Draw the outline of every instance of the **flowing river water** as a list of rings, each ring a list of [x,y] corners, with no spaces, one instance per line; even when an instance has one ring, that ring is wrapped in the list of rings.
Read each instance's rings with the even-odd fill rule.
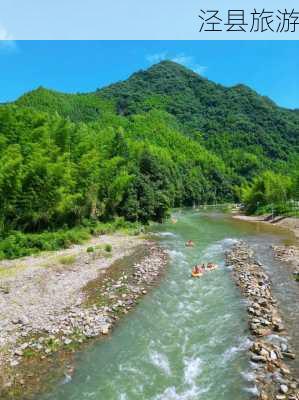
[[[246,306],[232,280],[229,269],[224,265],[224,254],[236,240],[242,238],[248,240],[256,252],[258,259],[263,262],[273,281],[274,293],[280,303],[294,346],[298,348],[299,339],[298,332],[299,311],[295,304],[298,298],[298,284],[292,280],[291,270],[272,258],[270,246],[291,239],[291,234],[263,225],[234,220],[222,214],[214,213],[207,214],[193,211],[180,211],[175,216],[178,221],[175,225],[170,222],[152,228],[153,236],[169,251],[170,262],[167,272],[158,286],[148,295],[143,298],[137,308],[120,322],[110,337],[95,343],[75,356],[76,369],[73,377],[64,379],[49,393],[39,396],[39,400],[181,400],[246,400],[252,398],[256,390],[247,353],[249,331],[247,325]],[[198,279],[191,279],[190,274],[192,266],[198,261],[211,261],[219,263],[220,268]],[[185,248],[185,241],[191,238],[196,244],[194,248]]]

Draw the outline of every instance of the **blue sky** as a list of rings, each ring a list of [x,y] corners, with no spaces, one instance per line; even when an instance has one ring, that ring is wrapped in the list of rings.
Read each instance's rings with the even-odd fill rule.
[[[86,92],[126,78],[135,71],[147,68],[152,64],[163,59],[171,59],[181,63],[203,75],[209,79],[227,86],[244,83],[260,93],[269,97],[282,107],[299,108],[299,42],[294,41],[137,41],[19,41],[15,42],[1,42],[0,47],[0,102],[12,101],[25,92],[40,86],[67,92]]]

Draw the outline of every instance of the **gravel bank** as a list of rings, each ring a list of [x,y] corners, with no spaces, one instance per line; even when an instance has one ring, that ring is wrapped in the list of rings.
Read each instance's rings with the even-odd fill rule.
[[[292,231],[296,239],[299,239],[299,219],[292,217],[277,217],[273,219],[269,218],[269,216],[256,216],[234,215],[233,218],[250,222],[261,223],[279,227]],[[292,245],[274,246],[272,247],[275,257],[281,261],[286,262],[293,268],[294,279],[299,280],[299,246],[297,240],[296,243]]]
[[[252,334],[252,343],[250,347],[250,358],[255,374],[255,379],[258,391],[258,398],[261,400],[299,400],[298,381],[289,368],[286,361],[295,358],[295,355],[289,347],[285,330],[277,304],[272,294],[271,287],[271,283],[261,264],[254,259],[252,250],[243,242],[238,242],[227,255],[227,265],[232,267],[233,275],[234,279],[242,294],[246,299],[248,303],[248,309],[249,327]]]
[[[299,248],[296,246],[287,246],[283,245],[285,246],[274,246],[272,247],[275,257],[281,261],[286,262],[291,266],[293,270],[293,274],[295,279],[299,280]]]
[[[24,397],[26,392],[40,390],[39,386],[31,388],[26,384],[39,371],[33,373],[27,365],[43,362],[61,351],[72,352],[89,339],[109,334],[113,326],[122,314],[126,314],[136,303],[140,297],[146,294],[148,289],[158,278],[166,266],[167,260],[166,253],[153,242],[136,237],[117,235],[95,237],[91,243],[55,253],[19,260],[17,266],[12,262],[2,263],[1,267],[7,274],[2,274],[0,299],[1,359],[0,392],[1,398],[14,399],[18,398],[25,399],[31,396]],[[112,246],[112,253],[104,251],[107,243]],[[141,260],[135,264],[129,257]],[[120,262],[128,257],[125,267]],[[43,378],[35,380],[42,382]]]

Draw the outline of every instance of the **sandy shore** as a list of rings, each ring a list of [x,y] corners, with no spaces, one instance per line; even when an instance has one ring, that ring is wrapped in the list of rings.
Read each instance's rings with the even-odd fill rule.
[[[96,237],[86,244],[74,246],[68,249],[0,263],[0,397],[4,399],[24,399],[25,388],[27,393],[39,391],[44,381],[50,373],[50,360],[59,353],[72,352],[89,339],[108,334],[121,315],[127,313],[136,303],[139,297],[146,294],[148,287],[159,277],[167,263],[167,255],[157,244],[141,237],[114,234]]]
[[[287,229],[294,233],[295,237],[299,240],[299,219],[292,217],[277,217],[273,219],[269,219],[269,216],[252,216],[238,215],[234,215],[233,218],[246,221],[257,223],[262,223]],[[298,280],[299,272],[299,241],[293,245],[289,245],[273,246],[274,256],[278,259],[289,264],[293,268],[294,275]]]
[[[295,236],[299,239],[299,218],[289,217],[283,217],[279,216],[272,219],[271,217],[267,216],[254,216],[238,215],[234,215],[233,218],[242,220],[250,222],[257,222],[262,223],[269,224],[287,229],[293,232]]]

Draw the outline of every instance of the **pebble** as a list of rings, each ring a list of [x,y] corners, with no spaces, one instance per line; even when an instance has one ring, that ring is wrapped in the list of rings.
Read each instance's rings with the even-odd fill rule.
[[[49,334],[44,333],[39,338],[23,341],[25,337],[32,334],[30,324],[30,320],[24,314],[12,321],[22,333],[22,339],[17,348],[12,350],[10,364],[12,367],[16,367],[23,356],[25,348],[32,349],[36,352],[39,352],[39,358],[44,359],[65,346],[75,343],[82,343],[86,338],[90,338],[102,335],[108,335],[112,328],[114,323],[119,319],[119,312],[126,314],[136,303],[138,298],[142,295],[147,294],[149,288],[157,279],[161,272],[165,269],[168,259],[166,251],[149,242],[149,255],[145,256],[141,261],[132,266],[132,273],[123,273],[116,281],[106,275],[101,281],[100,292],[107,305],[102,306],[97,304],[92,304],[89,308],[85,308],[83,298],[80,298],[72,307],[61,314],[57,315],[53,314],[49,315],[47,326],[42,330]]]
[[[271,283],[263,268],[262,264],[254,259],[252,250],[243,242],[238,242],[226,256],[227,263],[232,269],[233,276],[236,283],[242,293],[249,303],[247,310],[248,311],[249,325],[253,338],[253,343],[250,348],[251,353],[250,358],[257,365],[258,375],[256,379],[256,384],[261,394],[259,398],[265,400],[271,400],[296,399],[296,394],[297,382],[283,361],[283,358],[295,358],[295,354],[291,352],[285,341],[284,335],[285,329],[277,306],[277,302],[272,295],[271,288]],[[269,339],[274,335],[280,341],[278,346]]]
[[[20,348],[16,348],[18,349],[15,349],[14,354],[18,356],[23,356],[23,352]]]
[[[287,393],[289,389],[287,385],[282,384],[281,386],[280,384],[280,391],[284,394],[286,394]]]

